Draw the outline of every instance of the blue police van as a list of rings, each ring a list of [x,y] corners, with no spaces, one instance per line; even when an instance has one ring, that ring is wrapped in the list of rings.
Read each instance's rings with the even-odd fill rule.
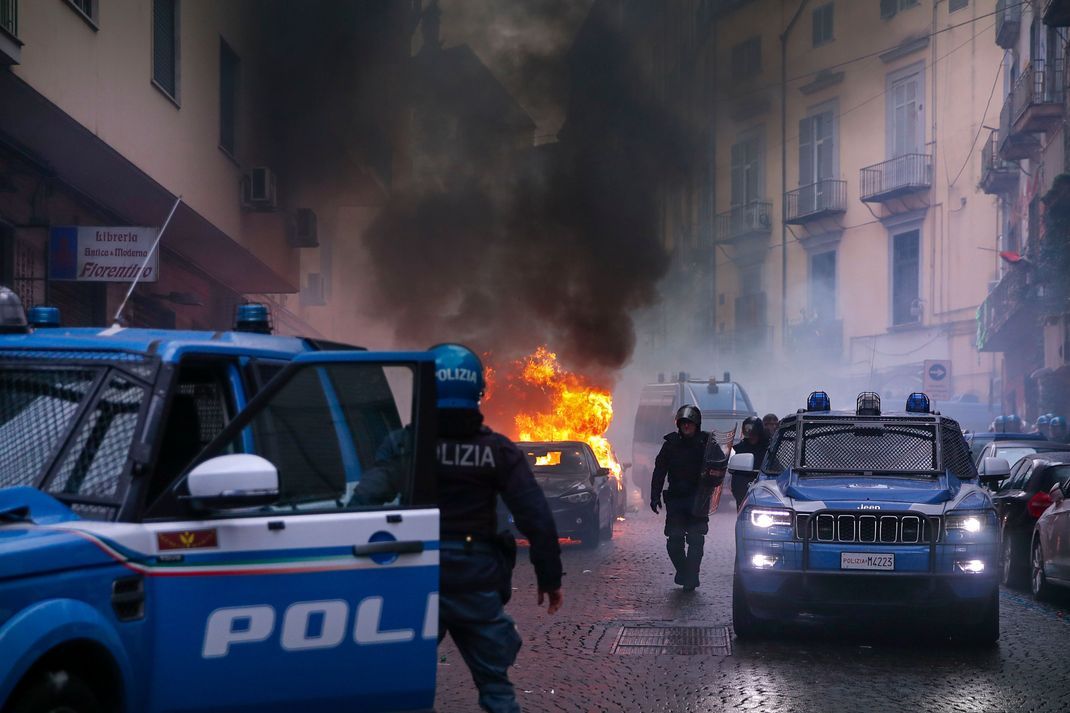
[[[900,624],[923,618],[948,627],[951,637],[977,643],[993,643],[999,636],[998,564],[999,534],[991,496],[982,486],[958,423],[932,412],[925,394],[911,394],[904,412],[882,413],[878,394],[862,393],[854,411],[834,411],[825,392],[811,394],[806,408],[782,421],[763,464],[753,464],[753,454],[735,454],[730,460],[729,471],[749,471],[760,465],[761,473],[744,500],[735,527],[736,551],[733,594],[733,624],[738,637],[745,638],[767,633],[775,622],[890,621]],[[991,476],[1007,464],[990,458]]]
[[[0,289],[0,712],[62,711],[77,712],[423,710],[433,705],[436,659],[439,526],[432,479],[434,396],[433,358],[427,353],[375,353],[348,346],[266,334],[269,316],[261,305],[242,306],[234,332],[63,328],[54,309],[34,308],[28,322],[12,292]],[[375,451],[390,434],[404,427],[413,430],[412,448],[391,465],[392,499],[372,503],[359,497],[362,473],[377,467]]]

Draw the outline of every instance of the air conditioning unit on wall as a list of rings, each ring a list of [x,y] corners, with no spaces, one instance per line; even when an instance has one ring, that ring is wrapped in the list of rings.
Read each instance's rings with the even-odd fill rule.
[[[291,217],[288,233],[290,246],[296,248],[314,248],[319,246],[318,235],[318,226],[316,213],[312,209],[306,208],[300,208]]]
[[[277,209],[277,195],[276,178],[273,172],[267,167],[256,167],[250,169],[243,175],[241,187],[241,197],[242,207],[249,210],[262,211],[273,211]]]

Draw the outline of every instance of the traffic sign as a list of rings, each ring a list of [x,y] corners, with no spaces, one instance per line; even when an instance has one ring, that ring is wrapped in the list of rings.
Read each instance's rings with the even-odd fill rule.
[[[925,360],[923,371],[923,390],[933,400],[946,400],[951,398],[951,360]]]

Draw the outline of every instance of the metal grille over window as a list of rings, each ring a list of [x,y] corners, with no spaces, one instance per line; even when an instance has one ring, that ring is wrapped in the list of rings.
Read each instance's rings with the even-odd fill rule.
[[[795,428],[781,430],[778,439],[770,451],[762,468],[763,472],[774,474],[782,472],[794,465],[795,449]]]
[[[942,467],[958,477],[963,478],[971,478],[976,477],[977,473],[968,445],[962,433],[958,423],[950,419],[942,418],[941,425]]]
[[[935,428],[931,425],[909,425],[905,423],[884,423],[862,426],[849,423],[812,424],[807,422],[803,425],[802,466],[811,469],[827,469],[831,471],[930,471],[936,469]]]
[[[128,459],[137,424],[139,412],[146,390],[120,377],[112,377],[92,410],[84,420],[66,458],[47,488],[50,493],[96,497],[113,497],[119,494],[119,483]]]
[[[225,398],[217,382],[210,383],[193,383],[179,384],[178,393],[192,398],[197,414],[198,432],[198,439],[202,447],[210,442],[222,431],[226,424]]]
[[[33,485],[43,469],[51,460],[78,409],[91,387],[97,372],[91,369],[38,369],[0,368],[0,487],[24,486]]]

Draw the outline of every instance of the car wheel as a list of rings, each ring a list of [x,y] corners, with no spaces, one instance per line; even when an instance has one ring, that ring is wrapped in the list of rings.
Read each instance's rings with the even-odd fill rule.
[[[580,538],[580,543],[584,548],[595,549],[600,543],[602,530],[600,523],[600,508],[596,507],[589,522]]]
[[[10,708],[4,709],[14,713],[101,713],[103,709],[90,687],[79,677],[63,669],[59,668],[42,671],[29,681],[25,687],[15,695]]]
[[[1032,567],[1031,578],[1031,589],[1034,597],[1039,601],[1047,601],[1051,598],[1052,590],[1052,586],[1047,581],[1046,574],[1044,569],[1043,554],[1039,540],[1034,540],[1031,551],[1031,563]]]
[[[746,599],[746,595],[738,575],[734,575],[733,584],[732,610],[733,614],[733,629],[738,640],[743,641],[758,639],[764,634],[764,630],[760,623],[752,614]]]
[[[1027,570],[1023,565],[1023,557],[1019,554],[1022,549],[1020,543],[1021,538],[1016,536],[1011,532],[1005,530],[1002,537],[1001,556],[1001,584],[1013,588],[1024,588],[1026,581]]]
[[[960,633],[959,638],[968,643],[976,645],[993,645],[999,640],[999,592],[997,588],[990,596],[983,605],[978,608],[978,616],[969,622],[963,633]]]

